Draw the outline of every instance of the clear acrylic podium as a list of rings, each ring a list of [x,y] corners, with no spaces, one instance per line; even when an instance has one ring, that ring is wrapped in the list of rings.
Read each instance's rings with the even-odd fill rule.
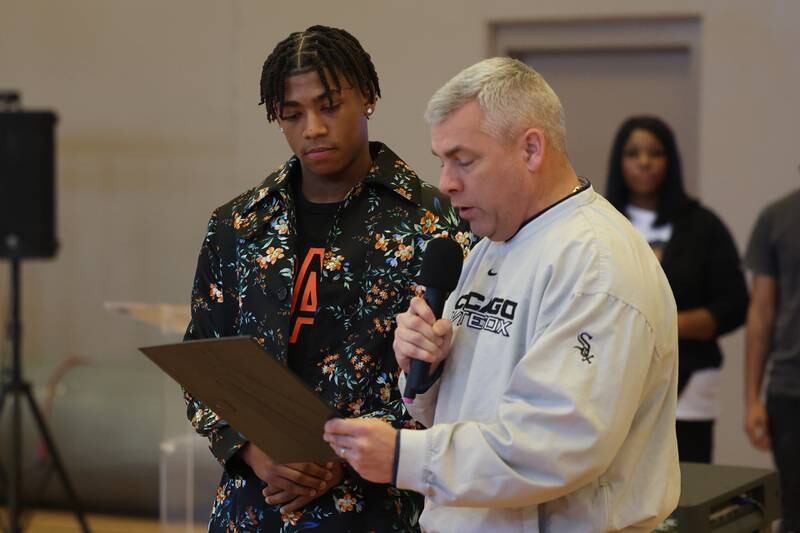
[[[162,435],[159,454],[159,515],[162,533],[197,533],[207,531],[207,523],[222,468],[208,449],[208,441],[193,430],[186,417],[186,411],[181,386],[164,374],[162,389]],[[154,304],[131,302],[105,302],[105,309],[159,328],[166,343],[180,340],[189,321],[190,313],[188,305]]]
[[[206,440],[193,432],[180,435],[176,435],[163,441],[160,446],[159,477],[159,515],[162,531],[196,533],[207,531],[207,524],[216,487],[221,475],[221,466],[213,459]]]

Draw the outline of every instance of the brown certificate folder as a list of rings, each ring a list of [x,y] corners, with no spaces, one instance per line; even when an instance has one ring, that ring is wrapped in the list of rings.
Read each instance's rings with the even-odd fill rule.
[[[330,447],[322,438],[324,422],[338,414],[298,377],[271,356],[251,337],[216,338],[140,348],[142,352],[164,371],[278,463],[303,462],[323,462],[336,457]]]

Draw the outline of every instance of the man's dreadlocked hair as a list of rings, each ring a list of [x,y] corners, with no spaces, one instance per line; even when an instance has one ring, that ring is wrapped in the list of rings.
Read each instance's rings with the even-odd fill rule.
[[[272,122],[280,116],[283,110],[286,78],[292,75],[315,71],[318,75],[329,99],[331,90],[325,72],[329,72],[335,84],[335,90],[341,90],[339,77],[344,77],[354,88],[358,88],[369,101],[375,101],[380,95],[380,91],[378,77],[369,54],[364,50],[358,40],[345,30],[315,24],[302,32],[295,32],[279,43],[265,61],[260,82],[261,98],[260,104],[265,104],[268,121]]]

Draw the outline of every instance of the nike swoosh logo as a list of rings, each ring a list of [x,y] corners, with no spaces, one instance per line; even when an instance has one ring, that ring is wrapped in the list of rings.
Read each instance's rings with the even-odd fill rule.
[[[495,271],[491,269],[489,269],[488,274],[490,276],[496,276],[498,273]]]

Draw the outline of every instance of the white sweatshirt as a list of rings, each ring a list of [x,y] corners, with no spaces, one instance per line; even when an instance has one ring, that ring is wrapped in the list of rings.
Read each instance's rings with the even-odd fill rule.
[[[420,522],[425,532],[539,532],[650,531],[677,506],[680,483],[675,427],[677,380],[677,313],[671,289],[651,249],[626,218],[590,187],[539,214],[507,242],[481,241],[467,258],[459,284],[447,302],[444,313],[454,324],[453,344],[441,378],[409,408],[414,417],[431,429],[401,431],[397,486],[424,494],[427,502]]]

